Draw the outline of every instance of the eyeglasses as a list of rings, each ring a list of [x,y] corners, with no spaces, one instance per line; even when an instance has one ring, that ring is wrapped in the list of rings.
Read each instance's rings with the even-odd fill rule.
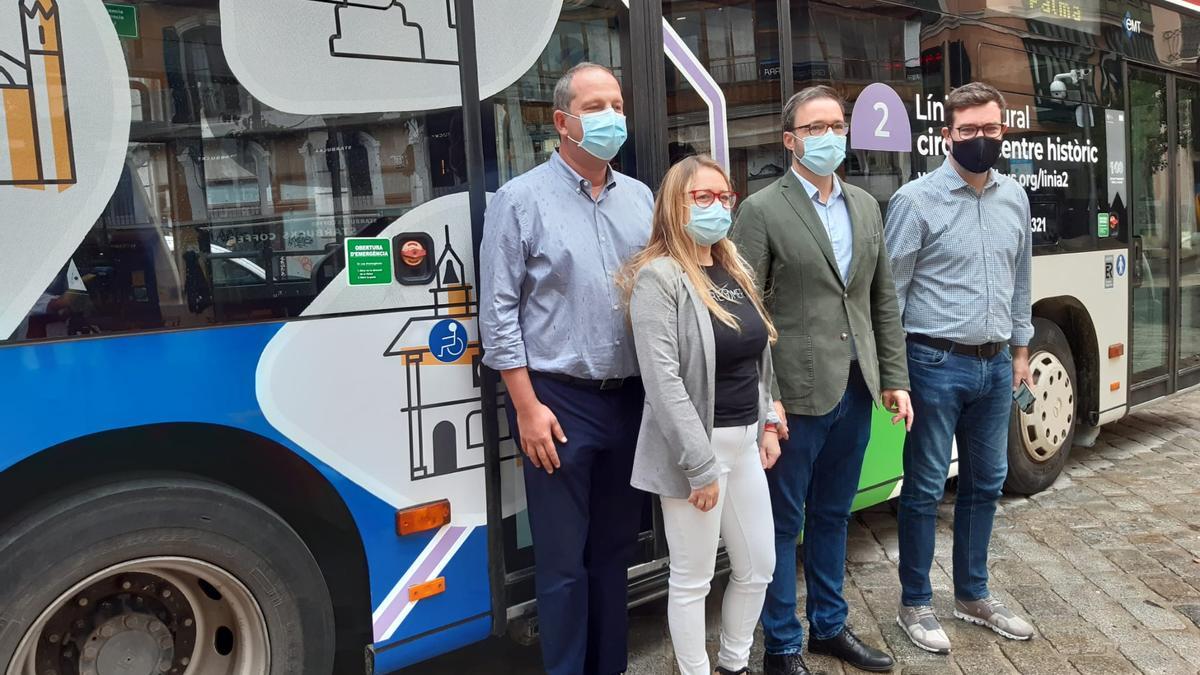
[[[688,193],[696,205],[702,208],[706,208],[712,205],[715,201],[719,200],[726,209],[732,209],[738,201],[738,193],[731,191],[720,192],[709,190],[690,190]]]
[[[986,137],[993,139],[1000,139],[1003,135],[1004,128],[1002,124],[993,123],[984,125],[964,125],[956,127],[956,131],[962,140],[969,140],[974,138],[981,133]]]
[[[846,134],[848,130],[848,126],[843,122],[836,122],[831,124],[824,122],[814,122],[810,124],[797,126],[789,130],[795,133],[800,130],[806,130],[809,135],[817,136],[825,134],[828,130],[832,129],[835,134],[840,136]]]

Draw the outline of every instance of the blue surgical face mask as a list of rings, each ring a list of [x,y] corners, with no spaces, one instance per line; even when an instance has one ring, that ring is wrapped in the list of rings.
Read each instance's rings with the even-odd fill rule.
[[[846,151],[846,136],[838,135],[832,131],[828,131],[820,136],[808,136],[803,139],[803,146],[804,154],[796,159],[804,166],[819,176],[829,176],[845,161]]]
[[[710,246],[725,238],[731,226],[731,212],[718,201],[706,207],[701,207],[692,203],[690,207],[690,220],[685,227],[697,243],[701,245]]]
[[[565,115],[579,119],[583,130],[583,138],[578,140],[567,137],[588,153],[605,161],[609,161],[615,157],[627,138],[626,117],[610,107],[601,111],[574,115],[564,111]]]

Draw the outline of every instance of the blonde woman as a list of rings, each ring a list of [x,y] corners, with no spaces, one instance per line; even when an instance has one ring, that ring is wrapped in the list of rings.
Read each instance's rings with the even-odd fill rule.
[[[632,485],[660,496],[670,557],[668,622],[679,668],[684,675],[712,674],[705,646],[704,602],[713,576],[719,539],[723,539],[733,568],[722,606],[720,647],[716,671],[724,675],[746,672],[755,628],[776,560],[770,500],[764,470],[771,467],[780,453],[768,388],[770,373],[770,345],[776,333],[765,313],[750,271],[726,236],[737,197],[723,168],[707,157],[688,157],[669,169],[655,203],[651,238],[646,248],[629,263],[622,280],[629,292],[634,341],[647,396],[634,462]]]

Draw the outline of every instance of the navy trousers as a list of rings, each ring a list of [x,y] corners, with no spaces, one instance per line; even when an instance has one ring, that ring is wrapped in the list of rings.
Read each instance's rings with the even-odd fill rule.
[[[603,391],[576,386],[530,373],[537,398],[555,414],[568,441],[556,447],[562,466],[551,475],[525,459],[523,472],[534,550],[538,621],[544,669],[552,675],[615,675],[627,667],[627,573],[635,547],[646,495],[630,486],[632,466],[644,399],[643,388],[636,381],[618,389]],[[508,414],[514,438],[519,439],[514,406],[509,401]]]
[[[773,469],[767,473],[775,527],[776,565],[762,614],[765,649],[768,654],[801,653],[803,645],[803,629],[796,613],[796,541],[803,531],[804,563],[806,590],[806,612],[810,625],[810,638],[829,639],[837,636],[845,626],[848,610],[843,594],[848,521],[869,439],[873,400],[856,362],[851,368],[845,395],[832,412],[819,416],[788,415],[789,439],[781,443],[782,453]]]

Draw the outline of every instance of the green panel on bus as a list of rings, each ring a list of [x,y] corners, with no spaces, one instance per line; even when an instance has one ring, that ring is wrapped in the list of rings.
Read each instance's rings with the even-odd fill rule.
[[[902,425],[891,425],[891,415],[881,409],[876,409],[873,419],[871,439],[863,466],[859,484],[859,491],[853,504],[853,509],[858,510],[888,500],[897,481],[902,476],[902,454],[905,433]]]

